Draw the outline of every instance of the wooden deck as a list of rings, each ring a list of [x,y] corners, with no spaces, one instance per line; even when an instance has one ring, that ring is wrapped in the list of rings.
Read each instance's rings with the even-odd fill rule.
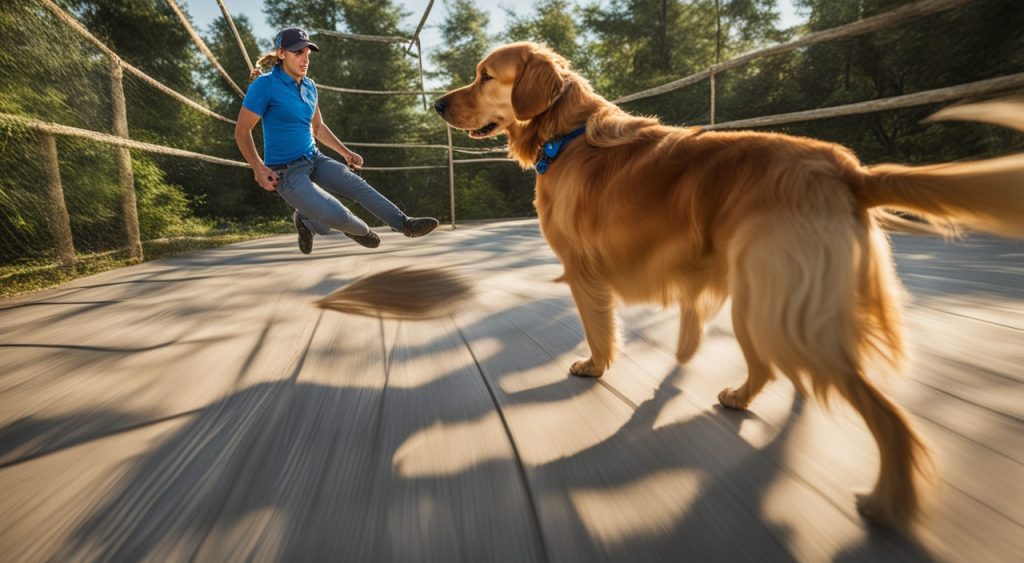
[[[853,492],[869,489],[878,463],[873,443],[857,415],[839,403],[831,413],[797,398],[787,381],[773,382],[746,413],[721,410],[714,399],[721,388],[742,382],[745,368],[725,312],[710,327],[703,348],[686,367],[673,361],[678,315],[651,307],[623,308],[624,354],[601,381],[569,377],[566,368],[586,348],[567,286],[549,282],[562,271],[531,220],[470,225],[412,241],[388,232],[380,249],[368,252],[340,235],[317,239],[313,256],[300,255],[291,236],[264,239],[105,273],[28,297],[0,302],[0,559],[7,561],[80,560],[479,561],[1021,561],[1024,537],[1024,242],[979,238],[950,245],[934,239],[896,238],[899,271],[915,299],[907,314],[912,356],[908,373],[885,384],[930,442],[942,479],[917,535],[903,536],[867,527],[855,511]],[[474,279],[478,298],[456,316],[421,322],[384,321],[316,309],[310,302],[360,276],[401,265],[454,267]]]

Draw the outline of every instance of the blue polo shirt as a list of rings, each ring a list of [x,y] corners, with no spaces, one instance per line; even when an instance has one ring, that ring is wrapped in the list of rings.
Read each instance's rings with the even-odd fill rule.
[[[311,123],[317,105],[317,89],[312,80],[304,76],[298,83],[277,64],[270,73],[264,74],[251,83],[243,101],[243,107],[262,117],[263,126],[264,160],[267,165],[285,164],[305,156],[311,158],[316,152]]]

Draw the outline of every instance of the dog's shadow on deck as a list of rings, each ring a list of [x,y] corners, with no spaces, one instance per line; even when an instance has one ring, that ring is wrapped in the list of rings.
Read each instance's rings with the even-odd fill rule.
[[[563,490],[535,491],[538,496],[565,494],[567,490],[593,491],[613,502],[601,514],[579,515],[576,525],[615,517],[617,513],[634,515],[639,521],[621,525],[628,533],[612,531],[584,560],[637,561],[693,560],[698,561],[784,561],[807,560],[808,553],[793,553],[790,528],[767,521],[764,504],[766,495],[779,478],[789,473],[781,460],[804,409],[804,400],[797,394],[784,421],[765,445],[756,449],[739,435],[743,423],[760,419],[754,412],[727,409],[718,405],[679,422],[655,425],[666,405],[681,393],[678,384],[687,369],[679,366],[663,379],[654,396],[638,406],[630,420],[613,436],[577,454],[538,468],[542,482],[559,482]],[[864,523],[867,532],[862,540],[835,554],[836,560],[851,561],[908,560],[929,561],[934,560],[914,538]],[[632,484],[657,479],[658,475],[690,472],[700,482],[692,498],[668,485],[659,492],[656,484],[642,499],[628,499]],[[669,498],[683,498],[683,503],[666,503]],[[658,514],[658,522],[644,516],[648,514]],[[593,529],[578,533],[594,536]],[[675,487],[686,487],[685,479]],[[789,510],[802,510],[799,504]],[[566,559],[577,559],[568,552]]]
[[[793,552],[787,529],[767,522],[763,514],[764,495],[785,470],[777,463],[803,410],[799,399],[766,447],[754,448],[739,436],[740,425],[757,415],[714,408],[689,418],[655,427],[660,413],[680,392],[676,384],[685,370],[677,367],[613,435],[578,453],[525,469],[527,488],[515,476],[514,461],[488,458],[456,471],[404,476],[395,462],[402,447],[426,422],[393,425],[381,420],[379,392],[286,380],[255,384],[194,412],[188,422],[130,465],[124,477],[112,480],[107,501],[85,520],[59,559],[164,560],[231,560],[269,557],[280,560],[383,560],[434,559],[450,561],[580,561],[733,560],[788,561],[807,557]],[[928,560],[929,556],[910,539],[873,534],[839,554],[843,561],[870,561],[886,558]],[[425,405],[439,389],[427,387],[387,389],[394,405]],[[650,496],[652,481],[667,475],[663,500]],[[601,519],[632,519],[616,529],[602,528]],[[678,489],[688,483],[693,491],[676,507]],[[642,500],[629,494],[637,484],[649,494]],[[694,481],[678,481],[680,474],[692,474]],[[487,413],[469,412],[470,419],[483,418]]]

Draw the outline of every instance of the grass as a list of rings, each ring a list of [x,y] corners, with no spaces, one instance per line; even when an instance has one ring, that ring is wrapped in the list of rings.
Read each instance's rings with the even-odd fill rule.
[[[62,269],[53,256],[0,266],[0,299],[55,287],[75,279],[132,265],[138,262],[129,257],[126,248],[111,251],[91,254],[76,253],[74,266],[69,270]],[[143,242],[143,261],[147,261],[269,236],[291,232],[293,228],[290,221],[278,221],[246,225],[230,225],[226,228],[192,229],[190,233]]]

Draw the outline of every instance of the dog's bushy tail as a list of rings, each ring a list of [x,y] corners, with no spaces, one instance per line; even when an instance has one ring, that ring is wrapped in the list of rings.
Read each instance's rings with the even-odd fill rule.
[[[866,207],[883,207],[906,211],[923,217],[949,234],[954,234],[962,227],[1010,237],[1024,237],[1024,152],[986,160],[941,164],[917,167],[889,164],[867,167],[862,179],[861,200]],[[986,122],[1024,131],[1024,99],[1008,99],[950,107],[931,116],[928,120],[960,120]]]

